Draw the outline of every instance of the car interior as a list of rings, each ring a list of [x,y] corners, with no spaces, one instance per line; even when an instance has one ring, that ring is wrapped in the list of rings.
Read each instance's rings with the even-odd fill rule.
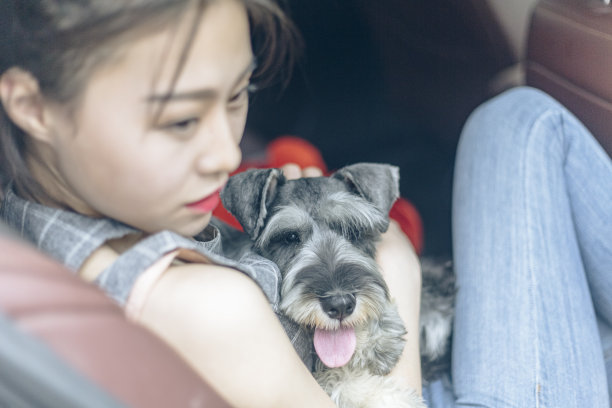
[[[450,219],[454,154],[463,125],[473,108],[502,91],[522,84],[542,89],[567,106],[591,131],[612,157],[612,79],[608,71],[612,63],[612,7],[607,0],[508,0],[420,1],[390,0],[373,1],[283,0],[283,4],[304,37],[304,51],[289,83],[262,90],[254,96],[243,144],[246,159],[256,157],[268,143],[280,135],[296,135],[318,147],[329,169],[360,161],[385,162],[400,166],[402,195],[416,206],[423,220],[425,235],[424,254],[452,256]],[[0,224],[0,407],[224,407],[229,406],[176,353],[152,334],[125,318],[123,311],[95,287],[91,286],[20,238],[17,233]]]

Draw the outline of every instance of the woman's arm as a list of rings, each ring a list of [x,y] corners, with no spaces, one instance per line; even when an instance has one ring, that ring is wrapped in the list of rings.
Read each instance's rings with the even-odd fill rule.
[[[334,407],[333,403],[316,382],[295,351],[260,288],[248,277],[242,273],[225,267],[197,264],[188,264],[169,268],[161,277],[149,296],[141,312],[141,322],[169,344],[209,383],[233,406],[270,408],[277,407]]]
[[[412,245],[397,223],[392,219],[389,228],[383,237],[377,248],[377,260],[386,281],[389,287],[392,299],[396,302],[399,313],[407,329],[406,344],[402,355],[398,363],[390,374],[412,388],[420,395],[422,391],[421,378],[419,344],[419,320],[421,281],[421,272],[420,263]]]

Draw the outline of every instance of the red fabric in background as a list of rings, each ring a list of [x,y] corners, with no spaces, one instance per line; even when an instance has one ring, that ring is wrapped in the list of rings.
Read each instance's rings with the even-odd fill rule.
[[[266,159],[260,162],[245,162],[233,173],[235,174],[251,168],[277,168],[289,163],[294,163],[302,168],[311,167],[316,167],[322,170],[324,174],[330,174],[320,152],[317,148],[304,139],[292,136],[282,136],[269,143],[266,149]],[[390,211],[390,217],[396,221],[414,246],[418,255],[422,253],[424,241],[424,234],[422,221],[418,210],[407,200],[400,197],[394,204]],[[220,204],[214,211],[214,215],[220,219],[237,228],[242,229],[237,220]]]

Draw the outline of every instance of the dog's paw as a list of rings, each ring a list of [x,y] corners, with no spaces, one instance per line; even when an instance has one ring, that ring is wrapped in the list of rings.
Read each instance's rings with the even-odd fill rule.
[[[389,373],[397,363],[404,349],[406,329],[397,311],[395,304],[389,303],[378,320],[371,321],[366,330],[359,333],[360,338],[358,342],[360,346],[356,354],[349,364],[358,370],[367,371],[374,375],[385,375]]]
[[[347,369],[333,369],[314,374],[322,387],[330,396],[338,408],[427,408],[420,396],[414,391],[398,384],[396,380],[387,376],[372,375],[362,372],[352,372]]]

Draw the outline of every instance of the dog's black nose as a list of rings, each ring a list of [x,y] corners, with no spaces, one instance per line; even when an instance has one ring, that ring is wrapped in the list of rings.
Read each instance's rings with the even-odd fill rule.
[[[355,308],[356,300],[355,296],[350,294],[344,295],[334,295],[327,297],[320,298],[320,302],[324,311],[330,318],[335,319],[341,320],[346,317],[352,314]]]

